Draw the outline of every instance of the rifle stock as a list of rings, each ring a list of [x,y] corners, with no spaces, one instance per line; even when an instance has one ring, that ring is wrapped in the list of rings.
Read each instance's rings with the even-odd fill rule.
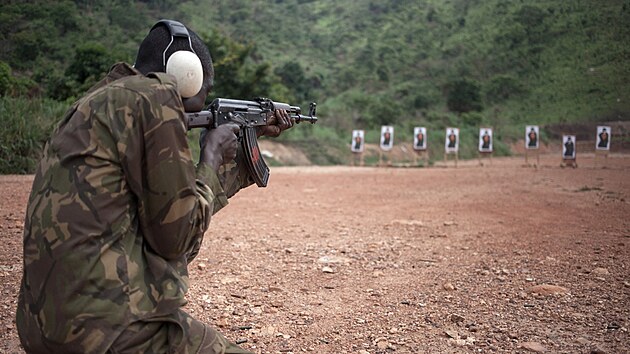
[[[194,113],[186,113],[186,121],[187,129],[200,128],[214,129],[220,125],[228,123],[235,123],[241,127],[238,138],[244,152],[248,172],[259,187],[266,187],[269,177],[269,168],[260,152],[257,141],[256,127],[267,125],[267,113],[272,112],[277,109],[283,109],[287,111],[291,118],[295,119],[296,123],[309,122],[313,124],[317,122],[316,111],[316,102],[311,102],[308,115],[303,115],[300,107],[290,105],[286,103],[276,102],[266,98],[258,98],[251,101],[221,98],[216,98],[210,104],[206,110]]]

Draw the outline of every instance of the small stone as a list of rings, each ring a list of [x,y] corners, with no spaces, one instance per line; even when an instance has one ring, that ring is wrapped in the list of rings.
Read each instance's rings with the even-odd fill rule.
[[[221,318],[217,320],[213,322],[213,324],[218,327],[224,328],[229,326],[229,324],[226,318]]]
[[[375,340],[377,348],[381,350],[387,349],[389,345],[389,344],[386,338],[380,337],[382,338],[378,338]]]
[[[273,336],[275,333],[275,327],[271,326],[267,326],[269,327],[263,327],[261,330],[261,335],[266,336]]]
[[[616,330],[620,328],[621,327],[618,323],[614,322],[613,322],[611,323],[607,326],[608,331],[609,330]]]
[[[521,343],[520,348],[534,352],[538,353],[542,353],[546,351],[546,348],[541,344],[537,342],[525,342]]]
[[[443,289],[447,291],[451,291],[455,290],[455,286],[452,283],[448,282],[443,284]]]
[[[282,332],[278,332],[276,335],[276,337],[282,337],[284,339],[290,339],[291,337],[290,335],[281,333]]]
[[[445,334],[450,338],[456,339],[460,337],[459,336],[457,332],[452,330],[445,330]]]
[[[608,270],[606,268],[598,267],[592,270],[592,272],[593,274],[598,275],[608,275],[610,274]]]
[[[448,343],[454,346],[462,347],[466,346],[467,343],[466,340],[460,339],[449,339]]]
[[[451,321],[457,323],[462,322],[466,319],[462,316],[457,314],[451,314],[450,317]]]
[[[322,271],[323,273],[327,273],[331,274],[335,272],[334,271],[331,267],[326,267],[328,266],[324,267],[323,266]]]
[[[566,288],[554,285],[547,284],[543,284],[539,285],[533,286],[529,288],[529,292],[541,295],[543,295],[564,294],[568,292],[568,289]]]
[[[591,342],[589,340],[583,337],[580,337],[576,340],[579,344],[583,345],[587,345]]]

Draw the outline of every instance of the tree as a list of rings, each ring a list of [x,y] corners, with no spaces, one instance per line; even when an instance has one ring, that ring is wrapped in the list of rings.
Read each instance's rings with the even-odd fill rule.
[[[275,83],[277,80],[271,72],[271,66],[268,62],[256,61],[256,48],[254,44],[245,44],[234,41],[227,37],[215,32],[209,35],[202,36],[206,44],[211,50],[215,73],[215,85],[213,92],[216,97],[225,97],[247,99],[264,96],[270,97],[278,101],[287,101],[287,95],[288,91],[284,85]]]
[[[94,83],[106,73],[115,60],[110,53],[104,46],[98,43],[86,43],[77,47],[73,60],[67,69],[65,73],[67,77],[72,77],[78,84],[82,85],[86,83],[90,84]]]
[[[306,77],[304,71],[299,63],[294,61],[290,61],[281,66],[276,68],[274,72],[281,80],[284,85],[290,90],[297,101],[302,101],[308,99],[309,91],[309,81]]]
[[[118,61],[113,53],[109,51],[102,45],[98,43],[87,43],[79,45],[76,49],[74,56],[70,64],[62,74],[58,73],[49,73],[45,78],[48,90],[47,95],[58,100],[65,100],[77,96],[85,91],[101,79],[106,74],[113,63]]]
[[[499,103],[519,95],[523,94],[525,90],[522,84],[513,75],[502,74],[504,75],[497,75],[488,82],[485,92],[487,102],[494,103]]]
[[[466,79],[462,79],[452,83],[448,92],[447,105],[450,110],[457,113],[464,113],[472,111],[481,111],[483,107],[481,99],[480,88],[478,83],[474,81]]]

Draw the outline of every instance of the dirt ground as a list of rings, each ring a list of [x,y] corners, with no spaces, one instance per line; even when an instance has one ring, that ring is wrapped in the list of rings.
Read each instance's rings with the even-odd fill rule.
[[[251,187],[240,192],[213,219],[199,256],[192,264],[188,310],[221,330],[229,338],[256,353],[516,353],[535,352],[560,353],[630,353],[630,155],[619,154],[605,160],[580,155],[578,168],[560,168],[558,155],[542,155],[539,166],[525,166],[523,157],[497,158],[480,166],[476,160],[425,168],[329,167],[273,167],[268,188]],[[0,176],[0,276],[3,312],[0,321],[0,353],[20,353],[14,317],[21,272],[21,237],[25,206],[32,176]]]

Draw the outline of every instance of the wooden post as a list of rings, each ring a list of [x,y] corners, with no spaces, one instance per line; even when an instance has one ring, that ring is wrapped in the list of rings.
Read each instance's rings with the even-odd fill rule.
[[[571,167],[576,168],[577,166],[576,159],[568,159],[563,156],[562,159],[561,166],[562,168],[567,167]]]
[[[446,166],[448,159],[448,155],[453,154],[455,155],[455,167],[457,167],[458,163],[458,153],[457,151],[452,153],[445,152],[444,155],[444,161]]]
[[[607,165],[608,157],[608,150],[595,150],[595,156],[594,161],[595,167],[598,167],[598,160],[603,157],[604,159],[604,169]]]
[[[380,150],[379,153],[379,167],[384,166],[390,166],[392,165],[391,156],[391,151],[386,151]],[[386,160],[386,162],[383,161]]]
[[[576,168],[578,167],[576,159],[565,159],[563,158],[562,160],[561,167],[565,167],[566,166]]]
[[[529,157],[530,149],[526,149],[525,152],[525,162],[528,167],[532,165],[529,162]]]
[[[364,157],[363,152],[352,152],[351,163],[352,166],[356,166],[355,165],[358,159],[359,165],[360,166],[364,166]]]
[[[536,160],[536,164],[534,164],[534,167],[538,167],[540,165],[539,156],[539,150],[537,149],[533,149],[533,151],[534,155],[535,153]],[[531,166],[528,159],[530,150],[532,150],[532,149],[526,149],[525,152],[525,162],[527,167]]]
[[[415,166],[419,166],[418,162],[418,158],[421,157],[424,163],[423,167],[428,167],[429,161],[429,159],[428,150],[415,150],[416,152],[416,154],[414,154],[414,164]]]
[[[490,166],[492,163],[492,152],[490,151],[488,152],[478,152],[478,159],[480,166],[483,166],[482,158],[486,158],[490,160]]]

